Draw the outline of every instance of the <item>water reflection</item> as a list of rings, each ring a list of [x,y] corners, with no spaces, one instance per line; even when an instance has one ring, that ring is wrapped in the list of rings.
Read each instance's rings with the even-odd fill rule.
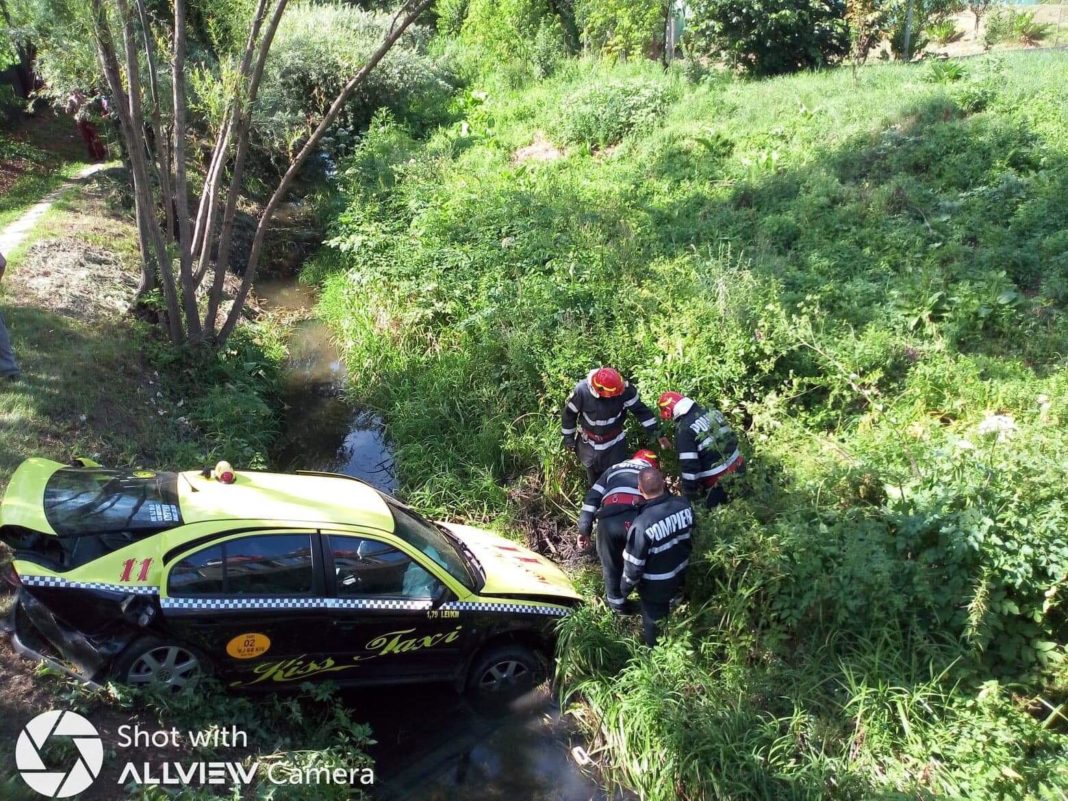
[[[282,434],[276,442],[272,458],[274,468],[281,471],[311,470],[341,473],[359,478],[391,493],[396,489],[395,464],[382,420],[373,414],[354,410],[344,397],[345,372],[341,356],[326,325],[316,320],[305,320],[294,327],[288,343],[289,350],[283,396],[286,410]],[[267,306],[294,311],[310,309],[314,303],[314,291],[294,282],[275,281],[259,287],[257,292]]]
[[[479,704],[456,694],[447,686],[348,691],[345,696],[356,717],[369,721],[378,744],[371,749],[379,779],[375,794],[377,801],[611,801],[621,801],[632,796],[600,789],[594,779],[583,774],[570,758],[571,748],[580,744],[545,686],[507,705]]]
[[[372,748],[378,780],[374,796],[380,801],[618,801],[632,796],[604,791],[576,765],[571,756],[572,747],[581,745],[545,686],[506,706],[478,704],[446,685],[416,685],[403,687],[345,691],[354,719],[370,722],[378,744]],[[355,411],[344,399],[345,373],[340,355],[327,327],[314,319],[297,323],[290,339],[284,398],[287,408],[283,431],[271,459],[279,471],[316,470],[348,474],[392,493],[396,483],[393,455],[381,419],[368,412]],[[257,294],[267,307],[307,313],[314,305],[314,291],[293,281],[274,281],[257,285]]]

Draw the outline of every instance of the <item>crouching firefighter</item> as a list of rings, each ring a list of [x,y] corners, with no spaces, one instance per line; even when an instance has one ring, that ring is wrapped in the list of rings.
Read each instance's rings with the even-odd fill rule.
[[[744,474],[745,461],[739,449],[738,439],[720,411],[703,407],[691,399],[676,392],[664,392],[658,401],[661,419],[675,421],[676,441],[683,490],[690,499],[698,499],[704,494],[707,508],[711,509],[728,501],[729,497],[721,482],[724,477],[733,473]]]
[[[694,523],[694,510],[689,499],[667,493],[664,474],[650,466],[639,473],[639,491],[645,503],[630,529],[624,552],[624,571],[619,592],[624,599],[636,588],[641,602],[644,643],[652,648],[658,636],[658,623],[669,614],[672,601],[681,591],[692,548],[692,534]]]
[[[638,513],[642,500],[638,485],[638,476],[643,469],[659,466],[658,456],[652,451],[643,449],[636,452],[632,458],[619,463],[606,470],[586,494],[578,522],[578,547],[581,552],[589,547],[589,538],[595,518],[597,522],[596,549],[602,567],[607,603],[612,610],[621,613],[625,610],[625,599],[619,595],[624,563],[623,554],[629,529]]]
[[[640,422],[651,445],[659,428],[655,415],[641,400],[635,387],[623,379],[619,372],[610,367],[601,367],[590,372],[585,379],[576,384],[565,404],[561,414],[563,443],[565,447],[576,451],[579,460],[586,469],[588,486],[592,486],[603,472],[626,458],[625,416],[629,410]]]

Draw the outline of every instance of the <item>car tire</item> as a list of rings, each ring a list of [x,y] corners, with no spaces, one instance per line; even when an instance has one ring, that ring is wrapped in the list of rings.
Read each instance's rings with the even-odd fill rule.
[[[512,698],[527,692],[542,683],[547,678],[547,668],[544,658],[537,652],[523,645],[511,644],[490,647],[474,660],[468,675],[467,686],[468,692],[478,697],[491,698]]]
[[[197,650],[181,644],[152,637],[145,637],[134,642],[127,648],[115,663],[112,673],[119,682],[134,686],[154,686],[168,688],[175,692],[188,690],[209,672],[210,667],[205,657]]]

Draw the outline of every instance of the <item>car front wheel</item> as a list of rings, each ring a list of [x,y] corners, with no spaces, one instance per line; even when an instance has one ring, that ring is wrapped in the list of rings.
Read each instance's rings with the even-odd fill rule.
[[[193,650],[185,646],[152,638],[147,638],[134,643],[119,660],[114,671],[118,681],[132,685],[164,687],[177,691],[192,687],[206,672],[207,667],[203,657]]]
[[[478,696],[489,697],[513,697],[526,692],[535,687],[545,680],[547,673],[544,661],[538,653],[522,645],[502,645],[491,647],[472,664],[467,683],[468,690]]]

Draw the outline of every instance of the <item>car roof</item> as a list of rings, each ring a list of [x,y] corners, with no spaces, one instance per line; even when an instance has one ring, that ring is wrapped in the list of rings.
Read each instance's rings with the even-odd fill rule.
[[[272,473],[249,471],[236,471],[234,484],[226,484],[195,471],[179,473],[178,487],[180,507],[184,524],[221,520],[268,520],[320,524],[339,524],[368,526],[390,532],[394,531],[394,520],[383,496],[372,487],[360,481],[340,476]]]

